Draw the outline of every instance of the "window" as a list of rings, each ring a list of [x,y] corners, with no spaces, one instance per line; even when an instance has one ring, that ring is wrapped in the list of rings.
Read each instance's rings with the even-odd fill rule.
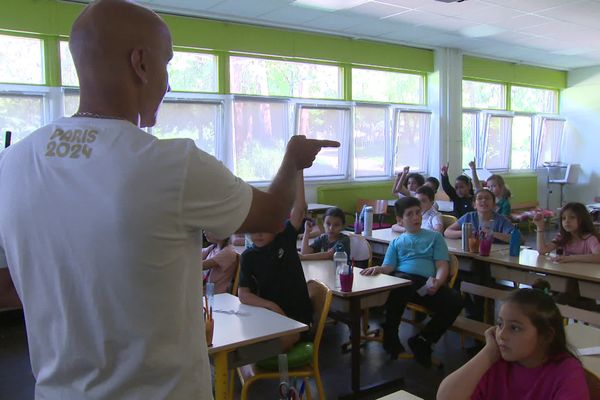
[[[532,140],[532,117],[518,115],[513,117],[511,148],[511,156],[510,169],[527,169],[531,168]]]
[[[193,140],[200,149],[214,156],[217,156],[217,132],[220,131],[221,121],[221,103],[192,102],[165,100],[161,106],[157,118],[157,124],[151,128],[151,133],[160,139],[189,138]]]
[[[468,108],[495,109],[504,109],[506,105],[505,98],[505,85],[501,84],[463,80],[462,89],[462,99],[463,107]]]
[[[241,57],[230,57],[230,84],[232,93],[251,95],[292,97],[303,98],[341,99],[343,93],[341,68],[337,66],[284,61],[268,59]]]
[[[539,125],[538,142],[535,163],[537,167],[543,166],[544,162],[549,162],[554,163],[560,161],[560,151],[565,120],[556,118],[542,118]]]
[[[462,117],[462,168],[469,168],[469,162],[475,159],[477,154],[478,138],[478,115],[474,112],[463,112]]]
[[[482,149],[484,156],[483,162],[478,161],[478,163],[487,169],[508,169],[510,158],[512,126],[512,116],[485,114],[484,119]]]
[[[352,68],[352,96],[354,100],[417,104],[424,104],[424,77],[421,75],[366,69]]]
[[[307,138],[327,140],[336,140],[343,144],[341,148],[323,148],[317,156],[312,166],[304,172],[305,177],[345,177],[347,168],[347,152],[346,152],[349,136],[349,125],[350,107],[346,108],[315,106],[308,106],[300,105],[297,110],[297,134],[305,135]]]
[[[410,166],[411,171],[420,172],[425,172],[427,169],[427,149],[429,145],[429,138],[431,114],[428,112],[418,112],[412,111],[396,110],[394,125],[394,170],[400,170],[405,166]]]
[[[71,86],[78,87],[79,83],[78,78],[75,67],[69,47],[68,42],[64,41],[60,41],[60,53],[61,75],[61,82],[63,86]]]
[[[552,90],[534,88],[515,86],[511,86],[511,106],[512,110],[525,112],[548,113],[556,113],[558,108],[558,91]]]
[[[76,113],[79,107],[79,92],[74,90],[65,91],[63,96],[64,100],[64,116],[70,116]]]
[[[38,84],[42,84],[45,82],[43,64],[43,42],[39,39],[2,35],[0,35],[0,82],[7,83]]]
[[[175,51],[173,57],[168,66],[169,79],[169,83],[173,91],[208,92],[218,92],[218,86],[217,57],[210,54]]]
[[[289,138],[288,128],[289,124],[288,107],[286,102],[266,99],[254,100],[243,100],[235,99],[234,104],[233,118],[234,136],[234,173],[247,181],[269,181],[274,177],[282,160],[287,142]]]
[[[356,106],[354,110],[354,176],[358,178],[371,177],[386,176],[386,167],[389,163],[386,135],[388,120],[388,107],[360,106]]]
[[[14,143],[24,138],[32,132],[40,127],[44,124],[44,97],[41,95],[27,95],[7,94],[0,94],[0,132],[11,131],[12,135],[11,142]],[[4,149],[4,134],[2,134],[0,140]]]

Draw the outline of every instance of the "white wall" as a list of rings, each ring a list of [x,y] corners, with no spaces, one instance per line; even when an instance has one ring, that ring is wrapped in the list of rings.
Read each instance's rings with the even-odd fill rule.
[[[563,162],[580,164],[578,180],[575,185],[568,185],[565,189],[565,200],[570,201],[577,201],[585,204],[593,202],[595,196],[600,196],[600,66],[572,70],[568,74],[568,88],[561,93],[561,115],[567,118],[561,158]]]

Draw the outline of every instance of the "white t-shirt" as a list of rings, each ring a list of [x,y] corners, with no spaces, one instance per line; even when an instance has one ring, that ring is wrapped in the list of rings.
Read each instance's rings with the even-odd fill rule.
[[[422,214],[422,218],[421,229],[434,230],[435,226],[441,225],[443,226],[442,214],[434,208],[432,207],[428,210]]]
[[[219,161],[197,149],[191,140],[159,140],[126,121],[88,118],[63,118],[33,133],[0,154],[0,265],[8,266],[24,308],[33,374],[36,379],[35,399],[212,399],[212,392],[201,305],[201,228],[224,237],[237,230],[249,212],[252,196],[251,187],[231,174]]]

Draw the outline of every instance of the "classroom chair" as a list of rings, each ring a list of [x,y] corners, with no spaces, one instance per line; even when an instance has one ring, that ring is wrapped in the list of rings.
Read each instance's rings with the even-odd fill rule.
[[[312,357],[306,364],[298,367],[289,366],[288,375],[291,378],[301,378],[305,381],[306,393],[309,400],[312,398],[308,378],[314,377],[318,393],[318,398],[322,400],[326,399],[319,368],[319,349],[332,298],[332,291],[321,282],[312,280],[307,283],[310,298],[313,306],[314,318],[314,339],[312,343]],[[259,379],[267,379],[280,380],[280,375],[278,371],[277,356],[267,360],[269,364],[268,369],[258,367],[257,364],[265,366],[262,362],[260,363],[248,365],[238,368],[238,375],[242,385],[241,400],[247,400],[250,386]],[[294,346],[305,346],[307,343],[300,343]],[[287,362],[291,364],[290,357]]]
[[[442,214],[443,229],[445,230],[446,229],[451,225],[456,222],[457,222],[457,218],[455,216],[447,214]]]
[[[231,290],[230,293],[237,297],[237,293],[239,285],[240,275],[241,263],[241,259],[240,254],[237,254],[235,264],[236,266],[231,286]]]
[[[594,372],[584,368],[585,377],[589,392],[590,396],[590,399],[600,399],[600,377],[594,373]]]
[[[373,230],[381,229],[390,228],[392,224],[384,222],[387,215],[388,201],[386,200],[378,200],[358,199],[356,205],[355,212],[360,213],[364,205],[367,205],[373,207]]]

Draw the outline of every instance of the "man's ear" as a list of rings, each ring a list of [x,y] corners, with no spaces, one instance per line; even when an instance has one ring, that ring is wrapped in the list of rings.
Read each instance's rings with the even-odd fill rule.
[[[147,51],[143,48],[139,47],[132,50],[130,56],[130,63],[133,70],[136,76],[137,76],[141,83],[146,84],[148,83],[146,62],[147,60]]]

